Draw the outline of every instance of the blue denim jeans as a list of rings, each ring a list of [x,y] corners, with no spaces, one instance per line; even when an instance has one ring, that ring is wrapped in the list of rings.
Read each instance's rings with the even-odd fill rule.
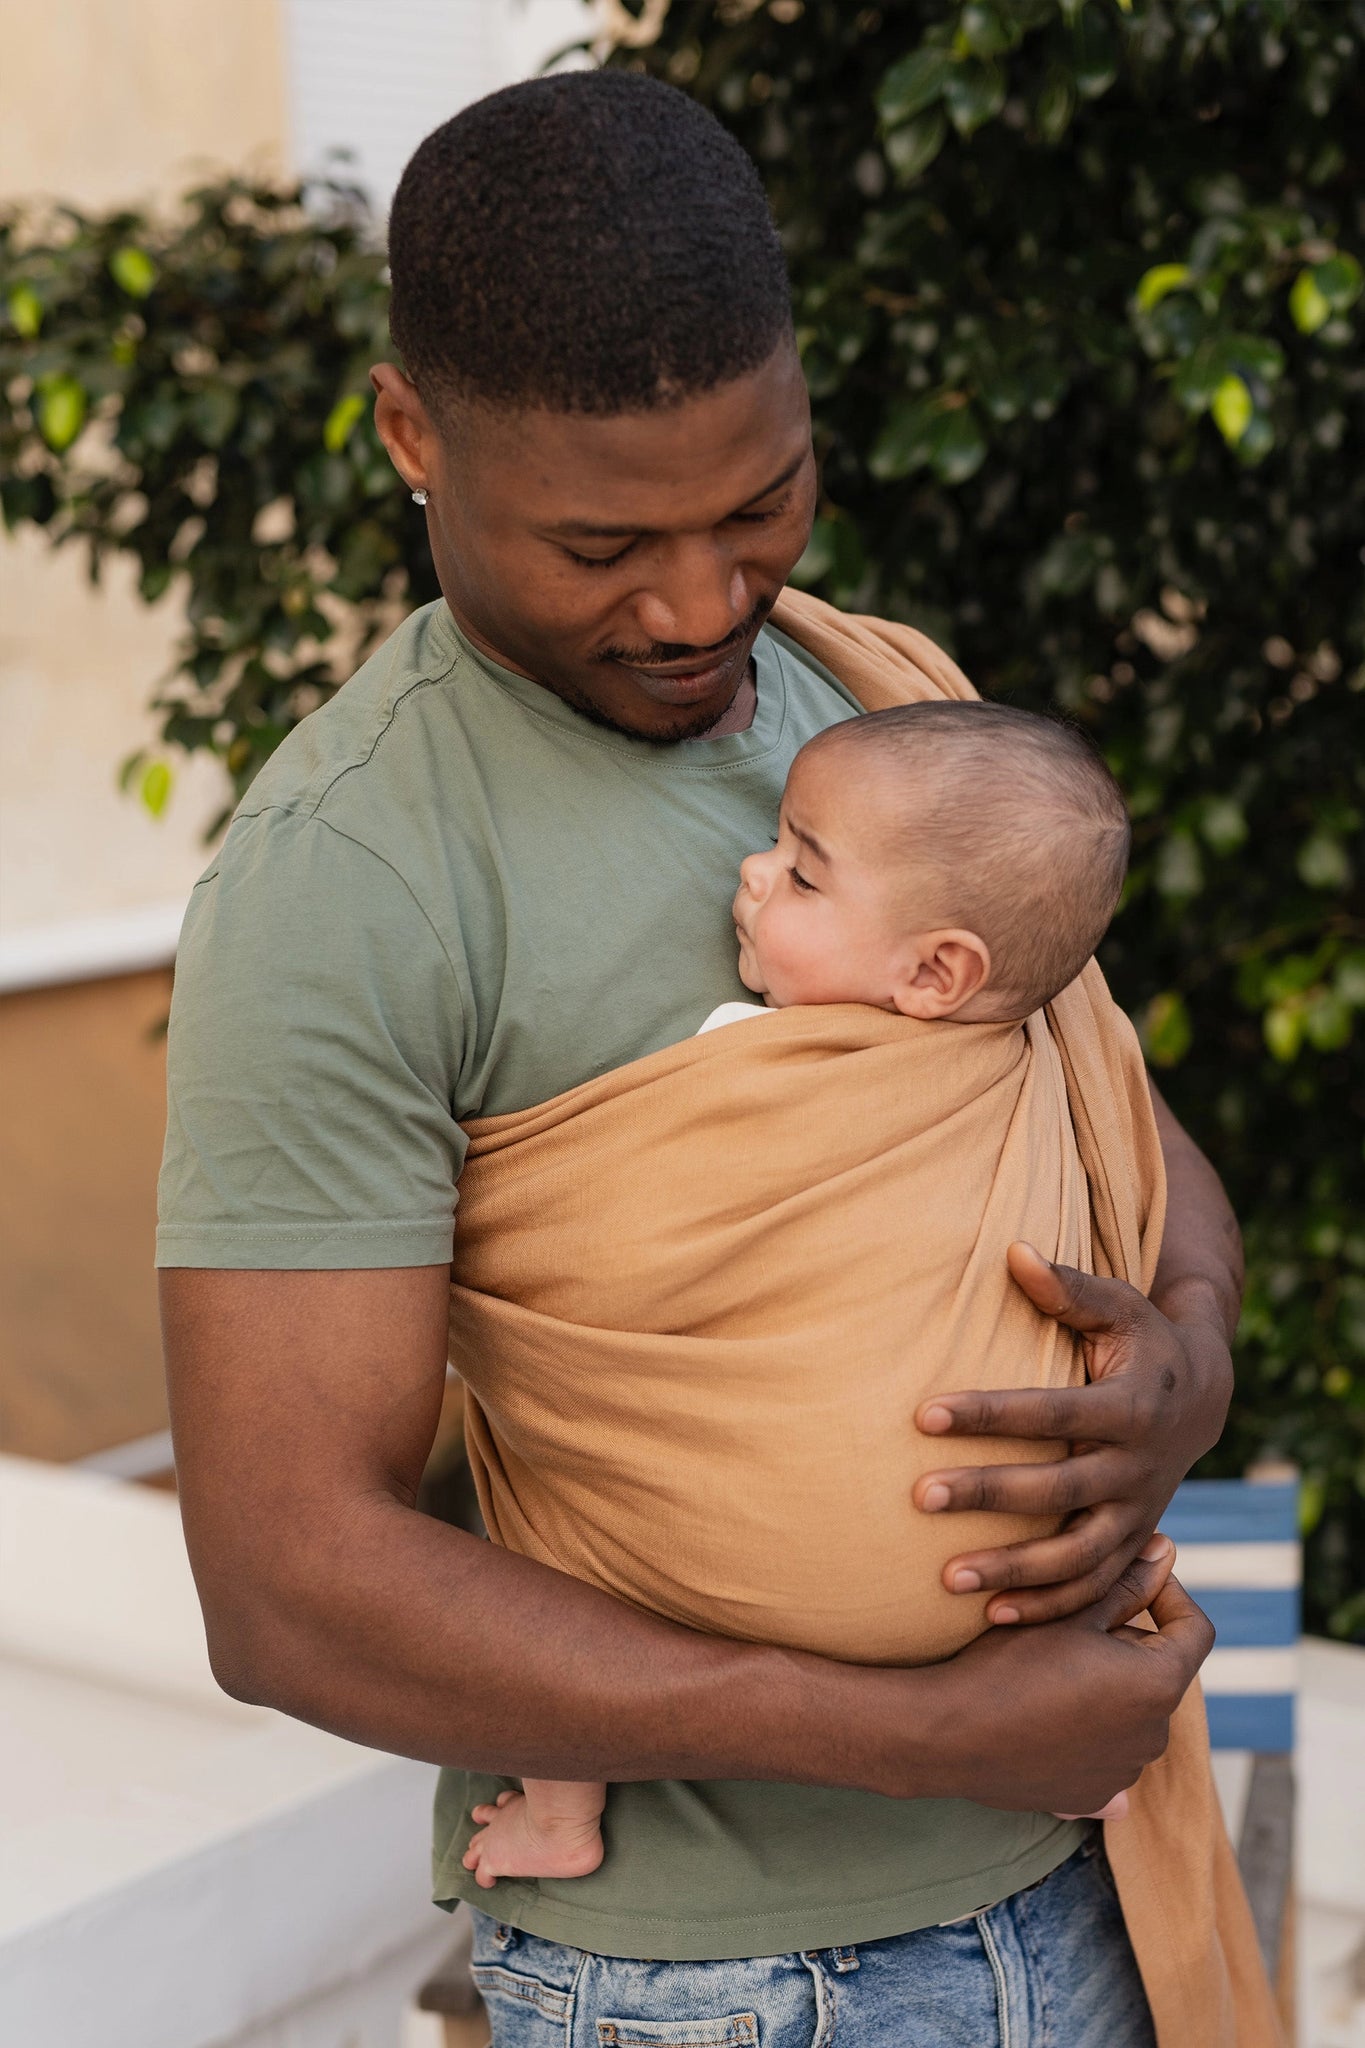
[[[963,1921],[851,1947],[733,1961],[657,1962],[601,1957],[506,1927],[475,1911],[474,1974],[491,2015],[493,2048],[1154,2048],[1154,2032],[1098,1830],[1091,1839],[1041,1882]]]

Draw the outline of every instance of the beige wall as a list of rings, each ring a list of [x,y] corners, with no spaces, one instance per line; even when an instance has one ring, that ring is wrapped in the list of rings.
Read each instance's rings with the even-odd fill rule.
[[[204,862],[201,833],[227,793],[213,762],[177,763],[173,801],[158,822],[115,788],[117,763],[154,734],[145,706],[156,682],[172,663],[174,603],[149,610],[136,599],[125,565],[115,564],[103,593],[91,592],[76,553],[53,555],[33,533],[0,542],[0,927],[11,933],[183,898]],[[205,170],[253,166],[279,174],[288,165],[285,78],[276,0],[34,0],[8,17],[0,73],[0,201],[45,194],[99,209],[129,200],[168,199]]]
[[[287,162],[285,82],[278,0],[39,0],[28,0],[8,14],[0,79],[0,198],[54,194],[90,207],[167,194],[203,165],[238,167],[252,160],[280,172]]]

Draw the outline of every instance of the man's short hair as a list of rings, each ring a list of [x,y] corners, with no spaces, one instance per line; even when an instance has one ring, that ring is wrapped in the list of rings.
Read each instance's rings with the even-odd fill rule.
[[[1081,730],[1060,721],[996,703],[938,702],[906,705],[841,722],[809,744],[862,749],[893,769],[895,794],[889,859],[901,858],[917,882],[931,875],[934,924],[974,931],[990,948],[992,989],[1013,1015],[1024,1017],[1051,1000],[1079,974],[1106,932],[1120,899],[1132,832],[1122,793],[1102,757]]]
[[[464,397],[495,407],[604,415],[662,407],[758,368],[791,330],[790,296],[782,250],[757,172],[742,149],[713,116],[677,89],[641,75],[609,70],[564,73],[511,86],[472,104],[427,137],[406,166],[390,217],[391,332],[409,373],[430,404]]]

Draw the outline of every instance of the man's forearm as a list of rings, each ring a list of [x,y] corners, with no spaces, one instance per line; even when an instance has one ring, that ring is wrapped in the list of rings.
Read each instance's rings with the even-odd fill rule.
[[[1152,1290],[1152,1301],[1171,1321],[1194,1329],[1204,1326],[1211,1341],[1192,1350],[1193,1361],[1208,1381],[1203,1390],[1211,1445],[1220,1433],[1233,1385],[1228,1351],[1239,1320],[1244,1273],[1241,1236],[1235,1217],[1215,1169],[1183,1129],[1153,1085],[1152,1098],[1162,1144],[1168,1187],[1167,1215],[1163,1244]]]
[[[937,1691],[925,1673],[895,1674],[905,1691],[905,1723],[891,1747],[877,1742],[867,1689],[879,1676],[797,1653],[703,1636],[622,1604],[578,1581],[440,1523],[387,1498],[351,1510],[344,1530],[332,1528],[310,1561],[296,1523],[290,1552],[239,1557],[236,1588],[204,1586],[215,1671],[229,1690],[373,1747],[438,1763],[502,1773],[569,1779],[764,1778],[887,1789],[894,1776],[904,1797],[940,1790],[946,1758],[934,1737]]]

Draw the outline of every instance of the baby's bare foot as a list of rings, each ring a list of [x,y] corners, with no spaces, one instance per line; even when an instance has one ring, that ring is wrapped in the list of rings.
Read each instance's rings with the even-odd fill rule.
[[[483,1805],[473,1808],[473,1820],[482,1824],[461,1860],[482,1888],[491,1888],[500,1877],[573,1877],[587,1875],[600,1865],[604,1852],[598,1817],[580,1823],[556,1816],[547,1822],[537,1822],[523,1793],[508,1790],[499,1795],[496,1805]]]

